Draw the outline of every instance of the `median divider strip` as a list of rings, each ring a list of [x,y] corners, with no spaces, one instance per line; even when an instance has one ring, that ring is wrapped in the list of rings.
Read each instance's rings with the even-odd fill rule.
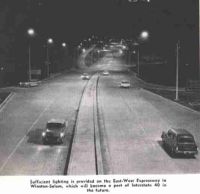
[[[67,156],[66,162],[64,170],[64,175],[67,175],[68,174],[68,170],[69,166],[70,158],[72,150],[72,147],[74,139],[75,133],[77,126],[77,121],[80,107],[83,96],[84,93],[87,86],[88,82],[87,82],[84,87],[81,94],[80,101],[79,101],[77,109],[75,111],[74,121],[73,126],[72,133],[71,137],[68,151]]]
[[[98,130],[98,136],[100,144],[101,156],[103,170],[103,174],[112,174],[112,166],[110,157],[109,148],[107,141],[106,134],[105,124],[104,115],[102,110],[100,106],[99,97],[99,92],[100,94],[99,87],[99,80],[98,78],[96,94],[97,108],[97,112]]]
[[[96,168],[96,174],[104,174],[103,164],[101,148],[100,135],[99,131],[100,131],[99,127],[98,116],[98,111],[97,113],[98,108],[98,104],[97,97],[98,93],[97,93],[98,87],[99,75],[96,81],[96,89],[95,93],[96,95],[93,96],[93,112],[94,128],[94,136],[95,152]]]

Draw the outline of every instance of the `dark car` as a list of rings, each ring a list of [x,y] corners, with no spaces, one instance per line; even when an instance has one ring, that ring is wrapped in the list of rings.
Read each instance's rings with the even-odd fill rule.
[[[162,132],[161,139],[162,137],[163,146],[167,148],[173,156],[174,155],[181,154],[193,156],[197,154],[198,154],[198,149],[193,135],[185,129],[170,129],[166,132]]]
[[[64,120],[56,119],[51,119],[51,120],[47,122],[45,131],[42,134],[42,140],[44,144],[49,143],[47,142],[63,143],[63,141],[66,131],[66,122]]]

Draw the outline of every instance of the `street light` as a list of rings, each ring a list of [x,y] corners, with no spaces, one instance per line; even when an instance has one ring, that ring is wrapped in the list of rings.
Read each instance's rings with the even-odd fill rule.
[[[145,39],[146,41],[149,37],[149,32],[147,31],[142,31],[139,38],[144,41]]]
[[[66,43],[64,41],[62,44],[62,47],[66,48],[64,47],[66,47]]]
[[[175,100],[178,101],[179,99],[179,59],[180,45],[180,41],[178,41],[176,45],[176,95]]]
[[[139,69],[140,66],[140,62],[139,58],[140,60],[140,56],[139,43],[138,42],[134,42],[133,44],[136,48],[137,46],[137,74],[139,78],[140,68]],[[136,52],[134,49],[135,53],[136,53]]]
[[[27,34],[32,37],[35,35],[35,32],[33,28],[29,28],[27,31]]]
[[[28,59],[28,81],[31,81],[31,40],[29,40],[28,55],[29,56]],[[31,38],[35,36],[35,30],[33,28],[29,28],[27,31],[27,35]]]
[[[137,47],[137,74],[139,78],[140,72],[140,47],[139,49],[140,43],[136,42],[134,42],[133,45]],[[138,38],[139,40],[143,40],[139,42],[143,43],[141,42],[144,41],[148,40],[149,36],[149,32],[145,30],[141,32]]]
[[[49,55],[49,45],[52,44],[53,44],[53,40],[54,39],[51,38],[47,39],[46,52],[46,59],[47,73],[47,77],[48,77],[50,73],[49,66],[50,62]]]

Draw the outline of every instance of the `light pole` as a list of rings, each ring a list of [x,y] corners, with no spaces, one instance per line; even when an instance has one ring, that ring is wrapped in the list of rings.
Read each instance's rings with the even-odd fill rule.
[[[47,39],[46,52],[46,59],[47,73],[47,77],[49,77],[50,73],[50,68],[49,67],[50,63],[49,54],[49,45],[53,44],[53,40],[54,39],[51,38]]]
[[[178,101],[179,99],[179,55],[180,45],[180,41],[178,41],[176,45],[176,95],[175,100]]]
[[[134,46],[137,46],[137,74],[139,78],[140,75],[140,48],[139,47],[141,43],[136,42],[132,44],[134,44]],[[139,36],[139,40],[141,41],[145,41],[148,40],[149,36],[149,32],[147,31],[142,31]]]
[[[31,81],[31,40],[29,40],[28,53],[28,81]],[[35,36],[35,30],[33,28],[29,28],[27,31],[27,35],[31,38]]]
[[[139,78],[140,70],[140,58],[139,47],[139,43],[135,42],[132,44],[137,47],[137,53],[136,51],[137,55],[137,74]]]

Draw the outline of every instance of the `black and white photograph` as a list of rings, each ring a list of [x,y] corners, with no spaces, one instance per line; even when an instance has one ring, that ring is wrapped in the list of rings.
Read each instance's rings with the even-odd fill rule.
[[[185,183],[194,184],[200,177],[200,74],[199,51],[199,0],[0,0],[0,186],[9,181],[25,179],[24,183],[33,193],[42,188],[41,193],[47,188],[56,193],[76,192],[76,187],[87,193],[117,193],[134,192],[142,187],[158,187],[162,189],[169,187],[173,191],[170,186],[176,176],[181,177],[185,180],[176,184],[189,190]],[[3,194],[15,189],[11,183],[10,188],[4,186]],[[18,185],[19,192],[22,188]]]

